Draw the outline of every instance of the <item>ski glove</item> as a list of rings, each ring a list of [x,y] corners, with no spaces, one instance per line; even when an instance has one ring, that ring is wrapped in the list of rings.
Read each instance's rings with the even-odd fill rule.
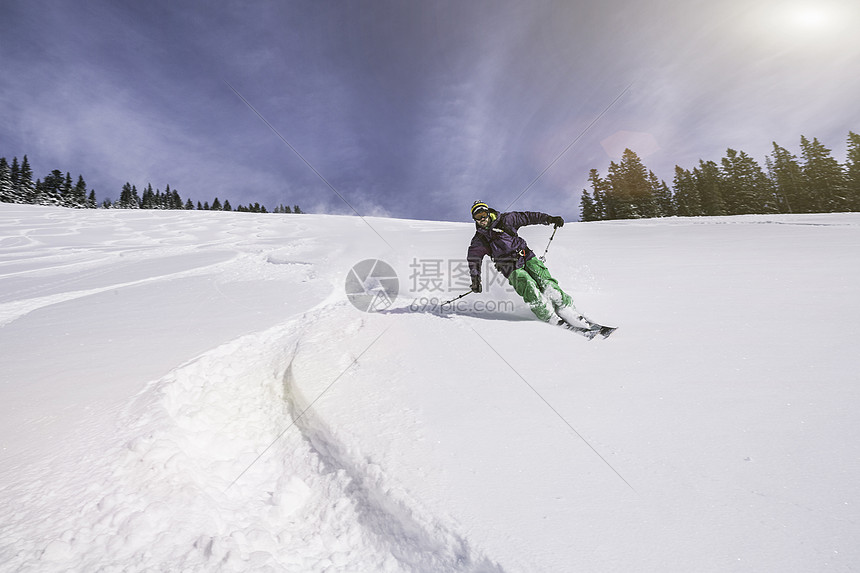
[[[481,279],[479,275],[473,275],[471,278],[471,291],[477,293],[481,293],[482,291]]]
[[[563,217],[559,216],[549,217],[549,223],[556,226],[557,227],[563,227],[564,223]]]

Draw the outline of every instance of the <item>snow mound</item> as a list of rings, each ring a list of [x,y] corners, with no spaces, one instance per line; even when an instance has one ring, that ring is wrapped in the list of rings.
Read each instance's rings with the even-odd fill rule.
[[[59,536],[18,540],[16,556],[4,555],[5,564],[41,570],[147,570],[155,564],[161,570],[226,571],[502,571],[470,548],[468,542],[425,511],[403,491],[391,486],[383,468],[365,458],[352,446],[343,443],[312,410],[310,397],[302,390],[302,377],[319,375],[303,349],[313,347],[312,354],[330,352],[345,344],[357,347],[367,343],[368,334],[355,319],[335,337],[330,336],[329,324],[319,325],[321,310],[266,332],[245,336],[201,355],[148,387],[137,397],[123,424],[131,437],[124,446],[97,459],[85,459],[75,478],[53,493],[64,498],[80,491],[78,506],[53,528]],[[51,509],[50,498],[28,500],[29,518]]]

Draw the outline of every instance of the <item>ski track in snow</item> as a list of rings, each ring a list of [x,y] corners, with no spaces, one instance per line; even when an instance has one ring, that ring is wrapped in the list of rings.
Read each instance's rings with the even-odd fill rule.
[[[296,424],[297,413],[306,410],[309,399],[301,394],[294,364],[302,361],[302,340],[321,315],[332,312],[324,307],[290,324],[228,343],[176,369],[141,393],[122,424],[129,440],[119,449],[78,462],[81,468],[68,474],[86,476],[86,482],[71,481],[50,495],[30,483],[14,494],[23,508],[1,528],[5,546],[17,522],[28,523],[50,514],[52,500],[80,491],[77,512],[64,516],[40,537],[15,540],[15,554],[4,549],[2,561],[14,570],[50,571],[147,570],[157,563],[158,570],[285,571],[502,571],[471,549],[468,542],[432,516],[421,511],[418,503],[389,485],[383,468],[360,458],[348,445],[340,443],[310,409]],[[361,324],[352,324],[323,351],[332,352],[349,338],[365,343]]]
[[[208,274],[223,261],[225,257],[216,253],[212,258],[213,262],[211,265],[204,264],[193,269],[150,276],[139,280],[108,284],[101,287],[63,292],[46,296],[29,298],[12,302],[0,304],[0,327],[12,322],[34,311],[49,306],[109,291],[128,287],[137,286],[158,282]],[[49,286],[54,289],[64,286],[64,281],[53,280]],[[95,271],[83,274],[94,277],[99,274],[107,273],[110,269],[102,269],[100,273]],[[76,274],[74,281],[80,281],[82,274]],[[22,295],[21,291],[6,294]],[[159,265],[163,266],[164,260],[159,260]]]
[[[118,415],[117,446],[78,458],[59,454],[48,462],[34,464],[0,487],[0,495],[17,503],[0,512],[0,569],[14,571],[421,571],[502,571],[453,530],[451,525],[422,509],[419,502],[390,482],[383,467],[362,456],[353,444],[341,442],[309,405],[315,400],[302,389],[319,371],[313,365],[319,356],[358,355],[373,334],[341,304],[325,302],[300,316],[262,332],[247,334],[196,357],[148,386]],[[213,252],[201,257],[196,243],[191,249],[172,246],[173,258],[165,258],[165,248],[129,249],[115,242],[105,258],[76,260],[57,251],[31,268],[19,268],[6,276],[51,276],[50,284],[30,286],[32,292],[48,289],[52,294],[28,298],[25,289],[3,291],[14,301],[0,305],[0,328],[39,309],[117,289],[225,271],[242,255],[217,249],[229,241],[215,241]],[[263,261],[313,279],[313,265],[291,255],[307,246],[301,239],[264,252]],[[158,254],[158,268],[141,268],[138,280],[111,282],[109,269],[126,257],[145,264],[148,249]],[[47,229],[5,240],[2,246],[16,250],[35,245],[33,236],[79,238],[78,226],[65,233]],[[174,231],[154,229],[134,236],[145,245]],[[127,218],[117,217],[117,230],[130,231]],[[49,211],[47,220],[62,219],[66,212]],[[101,286],[71,290],[67,287],[90,282]],[[347,361],[339,375],[347,373],[357,363]],[[54,507],[59,499],[67,509],[59,514]],[[77,439],[88,440],[84,429]]]

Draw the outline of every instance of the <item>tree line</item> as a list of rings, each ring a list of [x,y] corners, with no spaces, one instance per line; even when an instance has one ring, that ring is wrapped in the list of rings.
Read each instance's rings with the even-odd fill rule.
[[[158,189],[153,190],[151,183],[140,193],[135,185],[127,183],[123,186],[118,200],[113,202],[106,198],[99,206],[96,201],[95,190],[88,190],[83,177],[79,175],[75,184],[69,172],[64,175],[60,170],[54,170],[42,179],[33,180],[33,173],[26,154],[21,162],[15,156],[10,164],[5,157],[0,157],[0,202],[52,206],[83,209],[95,208],[185,210],[200,210],[233,211],[234,209],[228,200],[222,202],[216,197],[210,206],[208,202],[194,204],[191,199],[183,200],[177,190],[167,186],[164,192]],[[234,210],[240,212],[269,213],[266,207],[257,203],[250,203],[246,206],[240,205]],[[281,204],[271,212],[278,213],[304,213],[298,205],[288,206]]]
[[[672,187],[657,178],[631,149],[626,149],[618,163],[611,162],[605,178],[594,168],[588,173],[591,191],[583,190],[580,202],[580,216],[583,221],[681,216],[707,216],[780,213],[804,213],[860,211],[860,135],[849,131],[846,163],[841,164],[831,156],[831,151],[815,138],[810,140],[801,135],[800,158],[773,142],[773,152],[766,157],[764,169],[747,153],[729,148],[720,162],[699,160],[699,165],[691,170],[676,166]]]

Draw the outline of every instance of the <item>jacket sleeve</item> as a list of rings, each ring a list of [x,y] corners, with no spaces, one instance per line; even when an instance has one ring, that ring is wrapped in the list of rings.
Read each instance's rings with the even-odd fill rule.
[[[484,239],[476,233],[473,238],[467,252],[467,259],[470,271],[470,276],[480,276],[481,274],[482,260],[484,256],[489,255],[489,250]]]
[[[523,226],[543,224],[544,225],[549,225],[551,216],[545,213],[525,211],[526,212],[511,212],[504,214],[504,221],[506,225],[514,230],[516,230]]]

